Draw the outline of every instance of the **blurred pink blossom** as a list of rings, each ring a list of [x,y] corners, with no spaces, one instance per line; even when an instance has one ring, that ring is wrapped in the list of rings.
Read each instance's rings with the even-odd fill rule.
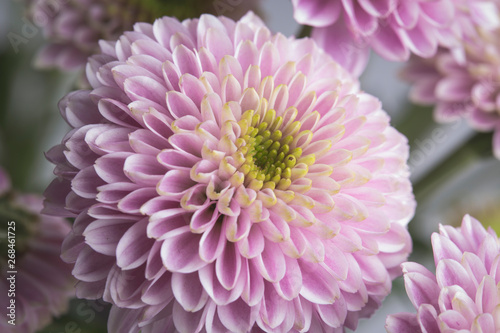
[[[487,230],[475,219],[466,214],[459,229],[451,226],[440,226],[440,232],[432,234],[432,243],[436,270],[434,274],[418,263],[409,262],[402,264],[406,289],[409,297],[417,311],[416,313],[400,313],[388,316],[386,323],[388,333],[415,332],[441,333],[448,332],[498,332],[500,328],[500,240],[491,228]]]
[[[435,119],[439,122],[453,121],[465,117],[472,127],[479,131],[494,131],[493,146],[495,156],[500,159],[500,43],[498,37],[500,30],[500,1],[478,1],[462,0],[457,8],[462,9],[457,14],[457,23],[461,25],[464,33],[460,41],[460,48],[440,48],[437,54],[433,58],[427,59],[413,57],[403,70],[403,78],[412,84],[410,99],[416,103],[427,105],[435,105],[434,113]]]
[[[2,229],[0,237],[0,249],[2,253],[0,257],[0,306],[3,312],[0,318],[0,331],[7,333],[30,333],[37,332],[52,321],[52,317],[60,315],[67,311],[69,298],[74,295],[73,285],[75,281],[71,273],[71,266],[63,262],[60,257],[61,247],[64,238],[70,231],[70,225],[63,218],[41,215],[42,203],[42,198],[36,195],[24,194],[18,194],[11,189],[10,180],[4,170],[0,169],[0,217],[2,221]]]
[[[453,0],[437,0],[433,1],[423,0],[292,0],[294,7],[294,17],[300,23],[313,27],[312,36],[332,57],[351,72],[358,76],[362,73],[368,60],[370,48],[386,59],[393,61],[407,61],[411,53],[425,58],[433,56],[436,52],[438,45],[452,45],[460,31],[451,26],[455,15],[455,4]]]

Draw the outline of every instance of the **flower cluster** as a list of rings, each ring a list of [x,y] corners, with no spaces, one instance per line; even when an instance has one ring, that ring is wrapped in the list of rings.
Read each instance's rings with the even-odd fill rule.
[[[132,32],[126,32],[115,42],[101,42],[102,53],[89,58],[86,75],[93,89],[72,92],[60,102],[60,111],[72,129],[46,156],[56,165],[56,178],[46,190],[45,212],[75,218],[73,229],[63,244],[63,259],[73,264],[78,297],[103,299],[114,304],[108,324],[109,332],[184,332],[217,331],[248,332],[255,329],[267,332],[343,331],[344,327],[355,329],[359,318],[368,317],[391,290],[391,280],[400,274],[399,267],[411,250],[411,240],[406,227],[415,207],[406,160],[408,156],[407,139],[389,125],[389,118],[375,98],[359,90],[359,82],[308,39],[287,38],[280,34],[273,35],[251,12],[238,22],[208,15],[182,22],[165,16],[151,24],[137,23]]]
[[[65,219],[38,214],[42,208],[42,198],[32,195],[14,193],[11,187],[10,180],[4,171],[0,169],[0,218],[3,223],[0,238],[0,248],[1,252],[0,263],[0,305],[3,312],[0,318],[0,330],[7,333],[21,332],[32,333],[47,325],[51,321],[53,316],[57,316],[67,311],[68,301],[74,293],[73,288],[74,280],[71,274],[71,267],[60,259],[61,245],[65,236],[70,232],[70,226]]]
[[[137,22],[152,22],[155,18],[167,14],[178,17],[190,17],[194,14],[201,13],[211,8],[204,1],[194,0],[189,0],[182,3],[154,0],[140,1],[133,0],[25,0],[28,18],[43,29],[43,33],[48,42],[40,51],[36,60],[37,67],[55,67],[65,70],[79,69],[85,66],[88,56],[99,51],[98,40],[115,40],[125,31],[132,29],[133,24]]]
[[[389,316],[386,322],[387,332],[496,332],[500,329],[500,240],[491,228],[487,230],[475,219],[466,215],[463,220],[460,229],[449,226],[441,226],[439,234],[435,233],[431,236],[436,268],[435,275],[418,263],[409,262],[402,264],[406,289],[409,297],[418,313],[401,313]]]
[[[399,61],[408,60],[410,53],[426,58],[433,56],[436,52],[438,45],[455,45],[456,34],[462,32],[451,26],[455,15],[456,5],[453,0],[438,0],[434,1],[420,0],[384,0],[380,1],[368,0],[343,1],[339,0],[293,0],[295,18],[299,23],[313,26],[312,36],[333,58],[353,73],[359,75],[365,67],[368,59],[370,48],[385,58],[392,61]]]
[[[414,56],[404,69],[403,77],[413,85],[410,97],[416,103],[436,106],[434,110],[436,120],[442,122],[452,121],[465,117],[472,127],[480,131],[494,131],[493,143],[495,156],[500,159],[500,73],[498,69],[498,60],[500,56],[500,45],[498,37],[500,33],[500,1],[477,2],[463,0],[457,8],[457,23],[464,32],[460,41],[462,45],[460,49],[452,48],[441,48],[435,56],[429,59],[422,59]]]

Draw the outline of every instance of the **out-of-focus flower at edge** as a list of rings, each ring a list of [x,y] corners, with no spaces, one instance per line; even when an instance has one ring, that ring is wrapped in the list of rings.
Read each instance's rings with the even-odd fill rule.
[[[299,23],[312,26],[312,37],[336,60],[353,73],[359,76],[366,66],[371,48],[385,59],[393,61],[407,61],[411,53],[425,58],[433,56],[436,52],[438,45],[443,45],[452,47],[457,46],[457,38],[461,35],[462,31],[452,24],[455,14],[455,0],[439,0],[435,1],[419,0],[384,0],[380,1],[366,0],[292,0],[294,7],[294,17]]]
[[[103,298],[114,305],[108,324],[109,332],[171,332],[227,331],[247,332],[254,328],[268,332],[287,331],[343,331],[344,327],[355,329],[359,318],[370,316],[391,290],[391,280],[400,274],[399,265],[406,260],[412,246],[406,226],[415,209],[407,165],[408,147],[406,138],[389,125],[389,119],[377,99],[359,90],[359,82],[308,39],[287,38],[280,34],[272,35],[259,18],[251,12],[238,22],[208,15],[182,22],[166,16],[152,24],[138,23],[115,42],[101,42],[102,54],[90,57],[86,75],[94,90],[69,93],[59,104],[63,116],[72,128],[61,144],[47,152],[58,176],[46,190],[45,212],[77,219],[63,246],[63,259],[73,264],[79,298]]]
[[[466,27],[461,30],[466,31],[461,40],[463,52],[457,53],[455,49],[440,48],[436,56],[430,59],[423,59],[413,56],[403,71],[403,78],[413,84],[410,96],[411,100],[416,103],[428,105],[435,105],[434,114],[436,120],[440,122],[449,122],[464,116],[474,129],[487,132],[494,131],[493,142],[494,155],[500,159],[500,82],[499,62],[500,56],[500,45],[498,37],[500,33],[500,1],[495,0],[486,2],[461,1],[457,9],[457,22]],[[473,20],[466,20],[469,16]]]
[[[42,27],[44,36],[47,40],[47,44],[40,50],[35,63],[37,67],[44,68],[55,67],[66,71],[83,68],[87,61],[87,57],[99,51],[98,41],[102,39],[107,40],[116,40],[124,31],[131,30],[134,23],[139,22],[153,22],[156,18],[166,15],[174,16],[180,19],[198,16],[204,12],[240,16],[250,8],[255,8],[258,1],[237,1],[230,4],[220,1],[189,0],[181,1],[153,0],[24,0],[27,8],[27,16],[36,24]]]
[[[0,168],[0,217],[3,224],[0,236],[0,247],[2,255],[0,261],[0,294],[0,305],[4,312],[0,318],[0,330],[7,333],[12,332],[23,332],[28,333],[37,331],[51,322],[53,316],[59,316],[67,310],[69,298],[74,296],[74,279],[71,273],[71,266],[63,262],[60,257],[61,245],[65,237],[71,230],[69,223],[62,218],[43,215],[38,214],[43,207],[41,196],[15,193],[11,188],[10,180],[4,171]],[[10,279],[13,275],[15,280]],[[15,301],[12,306],[11,300]],[[8,316],[13,313],[13,317]]]
[[[417,309],[417,313],[401,313],[388,316],[386,326],[388,332],[427,332],[431,333],[446,332],[497,332],[500,328],[500,241],[495,233],[491,228],[485,229],[480,222],[466,214],[459,229],[451,226],[440,226],[440,233],[432,234],[432,243],[436,268],[435,275],[418,263],[408,262],[402,265],[406,289],[410,300]]]

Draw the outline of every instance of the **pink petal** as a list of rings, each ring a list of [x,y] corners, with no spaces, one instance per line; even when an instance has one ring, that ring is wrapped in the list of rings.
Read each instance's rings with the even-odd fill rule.
[[[201,331],[205,318],[206,311],[202,310],[195,312],[191,312],[185,311],[179,303],[175,301],[173,308],[172,316],[174,321],[175,327],[180,333],[196,333]]]
[[[93,165],[82,170],[73,178],[72,183],[72,188],[75,193],[84,198],[94,198],[97,194],[97,188],[105,183],[97,176]]]
[[[337,283],[334,277],[329,274],[322,268],[318,265],[309,263],[299,259],[299,264],[301,268],[303,285],[300,294],[303,297],[313,303],[320,304],[333,304],[340,296],[340,291]]]
[[[397,5],[401,6],[405,2],[400,3],[396,0],[358,0],[359,4],[363,7],[363,9],[369,13],[374,16],[381,17],[385,17],[395,9]]]
[[[265,240],[259,226],[253,225],[247,237],[237,242],[238,248],[240,252],[244,257],[249,258],[254,258],[261,254],[265,247]]]
[[[158,163],[155,157],[148,155],[135,154],[128,157],[125,162],[123,168],[124,173],[126,174],[128,178],[138,184],[149,186],[155,186],[162,178],[165,173],[165,168]]]
[[[409,272],[409,273],[404,274],[405,287],[409,298],[416,309],[422,304],[430,304],[437,308],[438,306],[437,302],[439,294],[440,289],[437,284],[435,280],[428,277],[424,275],[417,273],[413,273]]]
[[[292,1],[294,8],[294,18],[299,23],[319,27],[329,26],[335,22],[339,16],[341,8],[341,3],[338,1],[320,0],[316,1],[304,0],[294,0]]]
[[[359,76],[363,71],[368,61],[369,55],[369,46],[364,42],[359,42],[347,28],[343,19],[339,19],[335,24],[325,28],[314,28],[312,34],[312,38],[329,54],[339,63],[351,73],[355,76]]]
[[[190,169],[200,160],[194,156],[183,151],[176,150],[172,149],[168,149],[161,151],[157,156],[159,162],[167,167],[174,169]]]
[[[432,306],[427,304],[423,304],[417,311],[417,319],[423,332],[434,333],[439,333],[440,331],[436,321],[437,315],[435,308]]]
[[[363,8],[358,1],[346,0],[342,1],[344,8],[345,12],[349,22],[352,26],[354,31],[359,32],[361,35],[366,36],[370,35],[376,31],[378,25],[377,18],[366,12]]]
[[[118,204],[118,208],[122,211],[133,214],[139,214],[142,206],[151,199],[157,196],[156,189],[152,188],[142,188],[134,191],[128,194],[121,199]]]
[[[241,257],[235,246],[233,242],[228,242],[226,245],[224,250],[216,261],[216,274],[219,281],[223,287],[229,290],[235,287],[239,277],[242,265],[241,261]]]
[[[145,274],[146,279],[150,280],[156,278],[162,274],[165,270],[162,262],[161,255],[161,249],[162,241],[156,241],[151,248],[150,252],[147,259]]]
[[[475,319],[472,325],[471,329],[471,333],[479,333],[494,332],[496,328],[495,320],[492,314],[488,313],[482,313],[484,314],[479,314]]]
[[[169,272],[164,272],[164,273],[155,278],[151,283],[144,291],[140,299],[147,304],[151,305],[155,305],[164,304],[171,301],[174,296],[171,284],[172,274]]]
[[[385,327],[388,333],[422,333],[418,323],[416,315],[411,313],[398,313],[396,314],[387,316],[386,323]]]
[[[147,218],[145,218],[136,223],[123,235],[118,244],[116,249],[117,265],[123,269],[131,269],[136,268],[146,262],[149,252],[155,240],[146,237],[146,229],[149,222]]]
[[[85,237],[85,242],[97,252],[110,256],[116,255],[116,249],[119,242],[124,233],[129,229],[134,221],[126,220],[111,220],[97,220],[93,222],[87,227],[83,233]]]
[[[75,263],[72,273],[77,279],[87,282],[94,282],[105,279],[109,272],[114,262],[114,258],[109,256],[105,256],[97,253],[89,247],[85,247],[79,255]]]
[[[237,242],[244,238],[246,238],[250,232],[252,225],[251,219],[246,212],[242,212],[238,217],[227,216],[225,217],[226,225],[226,237],[229,241],[233,242]]]
[[[464,268],[456,261],[449,259],[443,259],[437,264],[436,269],[436,278],[439,286],[441,287],[457,285],[462,287],[467,293],[471,297],[475,297],[475,287],[468,274]]]
[[[299,295],[302,283],[302,274],[299,266],[296,259],[293,259],[285,255],[286,267],[286,272],[284,277],[277,283],[273,284],[279,296],[286,300],[291,301]]]
[[[205,290],[213,301],[218,305],[225,305],[230,303],[234,301],[240,297],[244,288],[246,277],[241,275],[240,276],[236,285],[232,290],[228,290],[223,287],[216,276],[215,269],[215,264],[208,264],[199,271],[200,280]]]
[[[281,324],[286,317],[287,307],[288,302],[284,299],[279,296],[279,295],[270,283],[265,282],[265,290],[260,309],[260,315],[263,321],[271,328],[275,328]]]
[[[201,118],[200,112],[198,108],[194,102],[185,95],[175,91],[169,91],[166,96],[166,100],[168,108],[172,116],[177,119],[186,115],[191,115],[197,119]]]
[[[148,237],[158,239],[163,239],[167,235],[171,233],[177,233],[177,230],[187,226],[189,222],[189,214],[182,208],[176,206],[173,208],[169,208],[156,212],[149,217],[149,222],[147,226],[147,233]]]
[[[180,45],[174,48],[173,55],[173,61],[179,70],[179,71],[182,74],[180,75],[188,73],[196,77],[200,77],[202,72],[201,71],[201,65],[199,61],[193,51],[189,49],[184,45]]]
[[[217,222],[212,226],[205,230],[201,238],[200,243],[199,256],[206,262],[212,262],[221,256],[226,244],[226,240],[224,236],[225,225]]]
[[[470,252],[465,252],[462,257],[461,263],[466,270],[476,286],[480,284],[484,277],[488,275],[486,268],[484,264],[484,261],[475,254]]]
[[[265,242],[265,248],[263,252],[251,260],[252,263],[262,275],[265,279],[271,282],[278,282],[284,277],[286,270],[285,258],[278,245],[267,240]]]
[[[133,101],[137,100],[152,101],[160,105],[164,106],[167,89],[162,85],[155,80],[146,76],[134,76],[126,79],[124,83],[124,89],[127,94]]]
[[[422,12],[429,19],[436,25],[443,27],[447,27],[456,15],[454,6],[452,1],[437,1],[435,2],[420,2],[419,5]]]
[[[342,327],[345,321],[347,314],[347,306],[346,302],[341,294],[339,298],[332,304],[320,304],[315,306],[321,318],[325,323],[331,327],[337,328],[338,327]]]
[[[205,33],[205,40],[204,45],[214,56],[216,61],[218,62],[226,55],[234,55],[234,47],[232,42],[229,37],[225,32],[220,30],[217,28],[209,28]]]
[[[454,331],[465,330],[469,329],[470,325],[467,319],[463,317],[461,313],[457,311],[453,310],[449,310],[439,315],[437,320],[437,324],[441,327],[446,330],[450,330]]]
[[[215,209],[215,205],[211,204],[209,205],[205,205],[199,209],[195,211],[191,219],[190,225],[192,232],[200,233],[205,232],[208,228],[213,228],[214,222],[215,224],[219,217],[219,212]]]
[[[486,275],[482,280],[479,285],[475,297],[475,302],[478,308],[478,313],[493,313],[494,309],[499,303],[499,297],[497,293],[496,288],[495,279],[490,276]]]
[[[173,135],[169,138],[169,142],[177,149],[188,153],[192,155],[197,157],[201,157],[201,153],[203,145],[203,141],[196,135],[189,133],[179,133]]]
[[[473,87],[473,82],[461,77],[449,77],[441,80],[437,83],[435,93],[437,98],[444,101],[451,102],[460,102],[467,99],[471,97],[471,91]]]
[[[189,176],[189,172],[185,171],[175,170],[171,170],[173,171],[168,171],[165,175],[160,181],[157,188],[159,193],[162,195],[175,197],[176,198],[181,196],[192,186],[196,184],[190,180]]]
[[[368,41],[375,51],[383,57],[388,60],[393,61],[400,61],[407,60],[409,56],[409,51],[400,37],[393,29],[390,25],[385,26],[381,24],[379,28],[375,34],[368,39]]]
[[[462,251],[458,248],[456,244],[448,238],[436,233],[434,233],[431,237],[432,244],[434,256],[434,260],[437,265],[441,260],[446,259],[451,259],[457,261],[461,261],[462,255]]]
[[[207,264],[199,257],[200,236],[190,232],[189,227],[181,227],[178,233],[172,233],[165,237],[161,251],[161,256],[165,267],[172,272],[189,273],[196,271],[205,266]]]
[[[240,333],[249,332],[252,328],[256,318],[258,314],[258,307],[251,307],[246,304],[243,300],[237,299],[236,301],[226,305],[218,306],[217,310],[219,319],[224,326],[231,332],[242,332]]]
[[[242,298],[249,306],[253,306],[259,304],[264,294],[264,280],[260,274],[254,266],[248,260],[244,259],[242,265],[246,266],[247,273],[245,285],[244,289],[242,293]]]
[[[185,311],[192,312],[196,312],[202,310],[208,300],[208,296],[200,282],[198,273],[189,273],[191,274],[173,273],[172,276],[172,288],[176,301],[182,306]]]

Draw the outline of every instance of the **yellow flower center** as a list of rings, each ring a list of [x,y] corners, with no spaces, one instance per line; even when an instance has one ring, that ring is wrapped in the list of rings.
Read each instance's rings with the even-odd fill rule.
[[[255,190],[266,188],[285,190],[290,186],[293,180],[305,176],[309,166],[313,164],[315,160],[314,154],[302,156],[302,149],[296,146],[299,138],[305,138],[309,141],[312,137],[312,131],[300,131],[301,125],[300,121],[294,121],[296,114],[284,124],[284,118],[280,116],[276,117],[276,111],[271,109],[266,111],[262,117],[253,110],[246,111],[238,123],[242,133],[235,143],[238,149],[236,154],[241,154],[244,158],[244,163],[237,169],[245,175],[244,185]]]

